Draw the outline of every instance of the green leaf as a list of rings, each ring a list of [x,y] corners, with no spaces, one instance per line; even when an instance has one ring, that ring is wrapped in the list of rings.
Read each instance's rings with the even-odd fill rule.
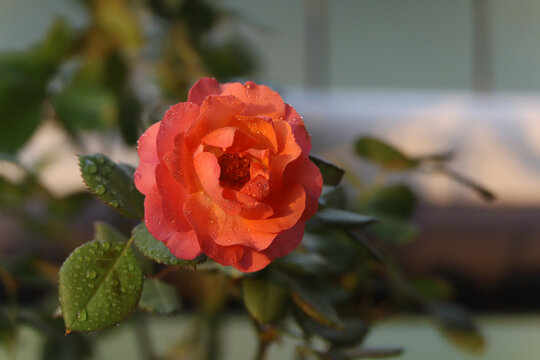
[[[242,293],[245,306],[251,316],[261,323],[266,324],[274,323],[283,318],[286,313],[289,296],[287,287],[276,281],[267,278],[245,277],[242,282]]]
[[[122,166],[118,165],[102,154],[93,154],[89,155],[79,155],[79,162],[82,176],[90,191],[100,199],[111,206],[123,215],[128,217],[140,219],[144,217],[144,196],[136,190],[133,181],[133,176]]]
[[[104,222],[98,222],[100,221],[94,223],[94,232],[95,232],[94,236],[95,240],[101,241],[122,242],[127,242],[129,239],[112,226]]]
[[[362,209],[369,213],[380,213],[393,216],[400,218],[409,218],[413,213],[417,203],[417,200],[415,195],[407,185],[403,184],[398,184],[396,185],[392,185],[381,188],[370,194],[362,205]]]
[[[141,295],[142,285],[142,271],[131,249],[131,241],[127,243],[116,243],[108,241],[98,241],[94,240],[79,247],[67,258],[60,270],[59,282],[60,302],[67,332],[76,331],[96,331],[114,325],[124,320],[136,307]]]
[[[377,222],[377,219],[370,216],[362,215],[357,213],[344,210],[328,208],[318,211],[316,216],[323,222],[330,225],[345,227],[358,228],[364,227],[372,224]]]
[[[139,307],[149,312],[161,315],[169,315],[178,311],[181,307],[181,301],[175,288],[168,284],[157,278],[150,278],[144,280],[144,286],[140,302],[139,303]]]
[[[326,297],[311,290],[305,287],[299,283],[290,279],[289,280],[292,292],[292,297],[295,303],[303,312],[314,320],[324,325],[340,329],[344,328],[345,325],[339,317],[336,311],[330,302]]]
[[[175,257],[165,245],[160,241],[154,238],[148,231],[144,223],[142,223],[133,228],[132,234],[135,244],[140,251],[147,257],[158,263],[168,265],[195,266],[205,261],[206,257],[203,255],[193,260],[183,260]]]
[[[418,160],[412,159],[403,154],[402,152],[382,141],[371,137],[360,137],[355,144],[355,150],[356,154],[365,159],[374,162],[381,166],[391,170],[406,170],[418,166],[419,162]]]
[[[344,170],[337,166],[315,155],[311,154],[309,157],[312,162],[318,167],[321,172],[323,179],[323,183],[326,185],[330,185],[334,186],[340,183],[345,172]]]
[[[451,342],[458,347],[467,352],[473,354],[482,354],[485,350],[485,341],[477,326],[467,311],[458,305],[444,302],[433,302],[428,305],[428,313],[435,318],[443,335]]]

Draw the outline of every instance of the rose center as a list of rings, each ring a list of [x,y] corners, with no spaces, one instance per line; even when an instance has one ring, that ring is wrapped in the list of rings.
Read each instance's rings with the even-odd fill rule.
[[[250,161],[246,158],[238,156],[237,154],[224,153],[218,157],[218,163],[221,169],[221,172],[219,180],[221,185],[237,190],[243,187],[250,179]]]

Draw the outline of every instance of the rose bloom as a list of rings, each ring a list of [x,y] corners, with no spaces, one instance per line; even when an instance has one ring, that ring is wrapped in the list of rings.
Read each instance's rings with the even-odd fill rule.
[[[307,220],[315,214],[322,189],[322,178],[319,170],[308,158],[311,147],[311,141],[302,119],[292,107],[284,103],[280,95],[269,88],[252,82],[219,84],[214,78],[202,78],[190,89],[188,101],[171,106],[161,121],[151,126],[139,139],[138,148],[140,163],[134,176],[136,186],[145,196],[145,223],[150,233],[166,245],[175,256],[182,259],[193,259],[203,253],[222,265],[231,265],[244,272],[259,271],[276,258],[290,253],[301,241]]]

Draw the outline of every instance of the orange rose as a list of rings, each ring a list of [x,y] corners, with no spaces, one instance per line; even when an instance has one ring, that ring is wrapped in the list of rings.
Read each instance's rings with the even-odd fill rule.
[[[203,253],[223,265],[231,265],[242,271],[249,272],[262,269],[274,259],[287,254],[298,246],[303,236],[306,221],[315,214],[322,187],[322,178],[319,170],[308,158],[311,146],[310,138],[298,113],[270,88],[252,82],[219,84],[214,78],[203,78],[191,88],[187,102],[174,105],[165,114],[163,120],[151,126],[140,138],[138,148],[140,163],[135,175],[135,185],[145,196],[145,223],[150,233],[165,244],[175,256],[184,259],[192,259]]]

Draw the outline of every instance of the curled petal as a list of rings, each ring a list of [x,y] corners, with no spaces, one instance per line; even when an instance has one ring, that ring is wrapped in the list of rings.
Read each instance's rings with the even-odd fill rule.
[[[246,249],[242,257],[237,264],[232,265],[239,270],[245,272],[253,272],[258,271],[262,269],[268,265],[272,260],[266,254],[249,249]]]
[[[156,148],[156,141],[160,123],[158,122],[149,127],[143,135],[138,139],[138,145],[139,165],[134,175],[134,181],[137,188],[140,192],[146,195],[151,191],[155,183],[155,169],[159,161]]]
[[[211,95],[220,95],[222,91],[222,88],[218,82],[213,78],[206,77],[201,79],[194,84],[191,88],[188,95],[188,102],[195,103],[193,104],[201,105],[205,98]]]
[[[221,127],[209,133],[202,138],[202,143],[212,146],[220,148],[224,151],[227,151],[235,153],[244,151],[257,144],[257,140],[254,138],[235,127]]]
[[[323,184],[322,176],[317,166],[307,157],[301,156],[290,165],[287,168],[283,176],[289,183],[285,187],[289,186],[294,182],[302,185],[306,193],[306,206],[304,214],[303,214],[301,219],[305,221],[310,218],[316,213],[318,206],[318,199],[321,195]]]
[[[278,120],[273,123],[276,130],[276,134],[278,139],[278,145],[279,153],[273,159],[271,167],[271,186],[274,191],[281,188],[283,177],[283,173],[288,165],[290,163],[299,157],[301,153],[301,149],[295,141],[291,126],[287,122]]]
[[[186,142],[189,148],[193,149],[199,145],[201,140],[205,135],[218,128],[232,125],[235,119],[235,115],[242,112],[246,105],[236,98],[232,96],[208,96],[203,102],[200,108],[200,113],[199,117],[189,128],[186,133]]]
[[[305,228],[305,222],[300,221],[291,228],[283,232],[276,236],[276,237],[270,246],[262,252],[272,260],[279,257],[285,256],[291,252],[301,243],[303,236]]]
[[[267,203],[273,208],[274,215],[266,219],[255,219],[257,220],[244,219],[244,222],[247,228],[258,231],[270,233],[279,233],[292,227],[300,218],[305,210],[306,202],[306,195],[303,187],[299,184],[294,184],[289,187],[283,189],[269,198]]]
[[[302,153],[307,156],[311,150],[311,137],[306,130],[302,117],[298,114],[294,108],[287,104],[285,106],[285,116],[284,120],[290,125],[296,141],[299,145],[302,150]]]
[[[254,115],[259,116],[267,116],[273,118],[283,118],[285,113],[285,105],[280,95],[268,87],[263,85],[258,85],[248,80],[244,85],[240,83],[236,83],[224,84],[222,95],[232,95],[239,99],[247,105],[242,115],[250,116]]]

